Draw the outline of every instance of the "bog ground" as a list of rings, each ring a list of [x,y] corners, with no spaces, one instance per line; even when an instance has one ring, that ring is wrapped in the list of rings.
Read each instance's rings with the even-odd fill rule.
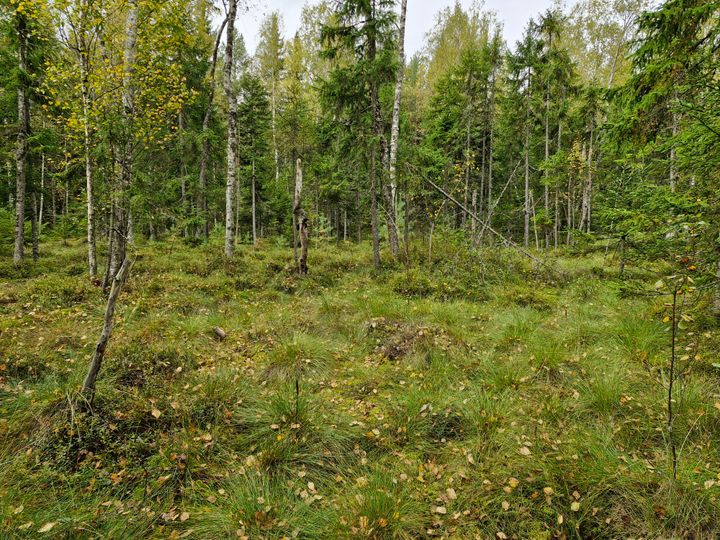
[[[104,297],[85,277],[83,244],[51,244],[41,262],[19,271],[5,264],[0,292],[1,403],[0,534],[3,538],[525,538],[662,537],[713,538],[717,535],[720,415],[717,386],[719,371],[713,364],[714,333],[701,334],[703,355],[678,382],[676,432],[681,440],[678,481],[673,483],[665,432],[665,373],[669,351],[663,300],[634,295],[653,275],[632,274],[620,281],[614,261],[600,254],[551,260],[559,271],[539,270],[513,253],[496,250],[478,254],[441,247],[432,266],[372,270],[370,246],[314,244],[309,276],[301,278],[292,273],[292,252],[284,247],[244,248],[233,262],[224,262],[216,245],[192,249],[177,241],[142,245],[128,288],[122,295],[115,330],[91,411],[76,397],[101,325]],[[220,341],[212,328],[221,327],[228,336]]]

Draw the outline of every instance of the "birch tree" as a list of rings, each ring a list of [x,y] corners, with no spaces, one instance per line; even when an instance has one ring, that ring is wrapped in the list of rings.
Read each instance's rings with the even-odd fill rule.
[[[270,91],[271,111],[272,142],[275,170],[275,179],[279,181],[280,173],[280,159],[277,132],[278,98],[280,87],[281,75],[284,61],[283,56],[284,43],[281,33],[282,20],[279,12],[272,12],[262,23],[260,31],[260,42],[257,53],[263,77]]]
[[[32,19],[37,16],[40,6],[33,3],[25,3],[20,0],[13,0],[11,3],[14,29],[17,42],[17,119],[18,125],[15,156],[16,177],[15,196],[15,237],[13,259],[16,265],[24,260],[26,187],[28,176],[28,161],[29,147],[28,140],[30,133],[30,99],[29,66],[28,57],[30,45],[30,35],[32,31]]]
[[[132,173],[135,136],[134,132],[135,100],[135,88],[134,84],[135,62],[137,50],[139,9],[138,0],[130,0],[126,23],[123,53],[121,102],[122,106],[123,139],[118,150],[120,174],[116,182],[116,186],[113,193],[113,227],[110,240],[111,245],[109,262],[104,285],[106,289],[110,285],[126,260],[128,239],[130,233],[129,220],[130,213],[129,204],[129,191],[132,181]]]
[[[235,23],[237,8],[237,0],[229,0],[227,20],[223,83],[227,101],[227,122],[228,126],[227,147],[226,209],[225,214],[225,256],[229,258],[234,255],[235,241],[234,215],[235,215],[234,201],[236,185],[237,118],[237,103],[234,89],[233,72],[233,56]]]
[[[405,53],[404,48],[407,7],[407,0],[402,0],[400,18],[398,48],[398,64],[395,87],[390,141],[388,181],[386,200],[386,210],[390,244],[393,257],[398,257],[398,238],[396,205],[397,189],[397,157],[400,126],[400,111],[405,64]]]
[[[66,45],[71,52],[74,63],[71,67],[78,69],[81,100],[80,116],[81,116],[86,193],[87,243],[87,254],[89,277],[95,279],[97,274],[96,235],[93,167],[92,158],[92,124],[93,109],[91,81],[97,44],[100,37],[99,25],[102,17],[102,7],[92,0],[79,0],[60,7],[62,15],[67,24],[67,33],[61,31]]]
[[[212,55],[210,69],[208,73],[207,94],[207,105],[203,117],[202,130],[201,134],[202,138],[199,171],[199,209],[202,215],[202,235],[207,239],[209,236],[210,225],[208,213],[208,171],[210,163],[210,143],[209,128],[213,110],[216,85],[216,74],[218,55],[222,34],[228,20],[226,16],[218,29]]]

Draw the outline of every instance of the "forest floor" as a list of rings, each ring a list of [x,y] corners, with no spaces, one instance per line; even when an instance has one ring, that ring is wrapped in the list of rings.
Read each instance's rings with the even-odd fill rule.
[[[104,295],[85,277],[84,247],[80,240],[45,244],[43,259],[18,271],[8,264],[0,269],[0,538],[500,538],[717,538],[720,534],[720,372],[711,359],[719,348],[717,332],[703,333],[702,357],[680,378],[674,400],[679,467],[676,481],[672,480],[666,428],[666,376],[670,348],[663,299],[633,295],[633,288],[653,288],[654,275],[629,268],[627,278],[619,280],[616,263],[602,253],[554,255],[551,263],[561,272],[539,270],[513,252],[440,249],[431,268],[422,260],[410,271],[399,265],[374,272],[369,245],[312,244],[309,276],[301,279],[292,272],[292,252],[284,246],[242,247],[234,262],[222,261],[220,244],[192,248],[179,241],[141,245],[130,282],[121,297],[116,324],[91,411],[75,397],[103,323]],[[214,326],[227,332],[223,341],[214,334]]]

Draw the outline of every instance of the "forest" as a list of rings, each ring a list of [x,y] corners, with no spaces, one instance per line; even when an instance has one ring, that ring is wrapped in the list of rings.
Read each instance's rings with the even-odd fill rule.
[[[420,0],[307,0],[294,34],[281,9],[261,15],[255,0],[2,0],[0,15],[0,537],[76,539],[551,539],[555,538],[714,539],[720,537],[720,0],[557,0],[547,9],[515,14],[525,26],[520,40],[508,39],[504,18],[478,0],[444,7]],[[408,22],[421,11],[434,21],[417,52],[408,42]],[[258,36],[242,35],[243,22],[259,19]]]

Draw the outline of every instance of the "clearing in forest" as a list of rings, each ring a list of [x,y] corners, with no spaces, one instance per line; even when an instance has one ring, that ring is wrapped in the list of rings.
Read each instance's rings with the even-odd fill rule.
[[[223,261],[216,245],[189,249],[180,243],[143,244],[122,301],[91,414],[74,402],[102,323],[104,296],[85,277],[83,244],[47,246],[48,257],[19,271],[4,265],[0,296],[0,535],[4,538],[478,538],[717,537],[719,460],[714,444],[720,433],[720,411],[715,401],[718,373],[708,360],[697,360],[692,378],[678,379],[675,431],[681,439],[678,479],[673,483],[665,430],[665,375],[670,339],[662,320],[665,299],[635,296],[631,291],[653,278],[639,273],[620,279],[600,254],[553,259],[561,274],[535,268],[518,254],[496,250],[477,254],[442,246],[433,264],[372,270],[370,246],[318,244],[308,277],[292,272],[292,254],[285,248],[241,248],[235,261]],[[702,347],[717,347],[717,337],[707,333]],[[223,340],[212,330],[217,326],[227,334]]]

